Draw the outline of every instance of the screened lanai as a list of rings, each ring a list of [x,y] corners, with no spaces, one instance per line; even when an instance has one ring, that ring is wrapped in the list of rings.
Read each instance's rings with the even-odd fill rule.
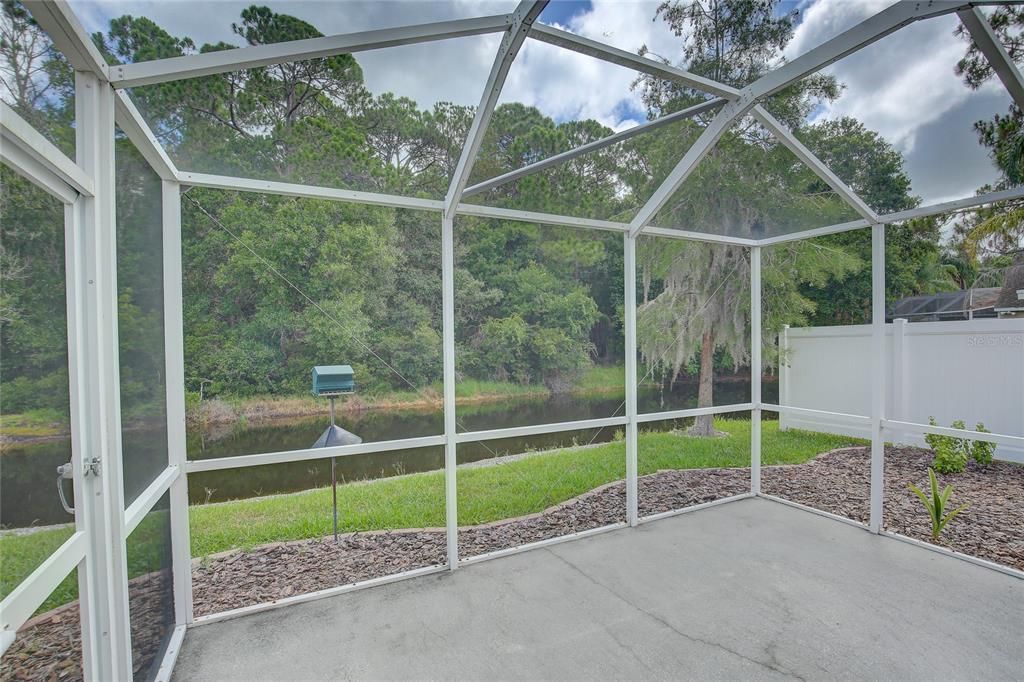
[[[2,260],[0,428],[2,679],[324,679],[340,677],[796,677],[944,675],[1013,678],[1024,663],[1012,637],[1024,624],[1024,209],[1022,141],[1024,6],[989,2],[384,2],[153,3],[21,0],[3,5],[0,127]],[[918,296],[961,296],[983,285],[998,301],[990,316],[920,322],[894,304]]]

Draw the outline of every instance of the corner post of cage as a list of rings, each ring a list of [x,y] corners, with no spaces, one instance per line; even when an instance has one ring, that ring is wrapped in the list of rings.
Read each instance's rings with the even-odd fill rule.
[[[789,335],[790,325],[784,324],[778,336],[778,376],[779,406],[790,406],[790,379],[789,354],[790,344]],[[788,415],[781,410],[778,414],[778,431],[784,431],[788,430]]]
[[[88,674],[102,680],[130,680],[132,676],[132,652],[128,597],[121,433],[116,256],[114,90],[93,72],[78,70],[75,76],[76,155],[78,165],[94,180],[95,196],[79,198],[81,211],[77,245],[75,287],[79,310],[78,366],[82,460],[97,465],[90,468],[90,516],[85,522],[89,539],[88,560],[89,630],[93,657]]]
[[[880,533],[883,523],[884,467],[884,441],[882,426],[885,415],[885,364],[885,302],[886,298],[885,275],[885,226],[882,222],[871,225],[872,287],[871,324],[871,411],[870,503],[869,528],[873,533]]]
[[[442,218],[442,319],[443,387],[445,499],[446,537],[448,568],[455,571],[459,561],[458,538],[456,412],[455,390],[456,386],[454,310],[454,215],[446,211]]]
[[[87,312],[84,299],[87,280],[83,252],[86,197],[79,194],[74,203],[65,205],[65,268],[68,352],[70,429],[75,498],[74,510],[76,530],[85,531],[89,546],[78,568],[77,578],[79,593],[79,616],[82,633],[82,673],[86,680],[102,679],[102,629],[105,618],[102,604],[96,602],[91,585],[100,578],[99,556],[93,549],[96,540],[91,528],[99,513],[96,508],[103,500],[98,494],[99,484],[95,476],[85,476],[86,464],[90,450],[90,429],[86,381],[89,359],[80,340],[85,337]]]
[[[762,362],[762,281],[761,273],[762,255],[760,246],[752,246],[750,250],[750,322],[751,345],[750,360],[751,384],[751,402],[753,406],[751,413],[751,494],[758,495],[761,490],[761,455],[762,377],[763,373]]]
[[[190,537],[188,509],[186,423],[183,343],[183,286],[180,183],[166,180],[162,184],[162,234],[166,399],[167,430],[169,466],[177,468],[178,472],[169,490],[171,535],[172,541],[172,569],[176,625],[187,625],[193,622]]]
[[[624,323],[625,345],[625,412],[627,419],[625,430],[626,460],[626,503],[627,521],[631,527],[639,524],[638,498],[638,479],[637,360],[637,340],[636,321],[637,315],[636,292],[636,252],[637,238],[627,232],[623,235],[624,243]]]

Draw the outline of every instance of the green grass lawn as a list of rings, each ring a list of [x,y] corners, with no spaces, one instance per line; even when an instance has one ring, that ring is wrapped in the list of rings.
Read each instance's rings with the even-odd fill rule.
[[[564,449],[487,467],[463,467],[458,470],[458,524],[471,525],[538,512],[604,484],[625,478],[625,447],[620,440],[589,448]],[[323,488],[299,493],[190,507],[192,555],[198,557],[236,548],[246,549],[266,543],[326,536],[331,532],[331,489]],[[340,528],[343,532],[444,526],[444,473],[438,471],[342,485],[338,490]],[[638,462],[640,476],[667,469],[749,466],[750,421],[719,419],[714,426],[728,435],[711,439],[690,438],[673,432],[641,432],[639,439]],[[70,535],[71,529],[56,529],[25,536],[0,537],[1,589],[4,596]],[[861,441],[852,438],[792,430],[780,433],[776,421],[764,421],[761,458],[764,465],[802,463],[823,452]],[[129,543],[129,575],[155,570],[164,539],[155,527],[140,525]],[[44,604],[44,610],[75,598],[78,586],[70,579]]]

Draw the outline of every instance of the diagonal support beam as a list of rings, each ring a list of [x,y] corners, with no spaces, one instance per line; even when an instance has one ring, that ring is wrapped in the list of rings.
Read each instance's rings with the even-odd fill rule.
[[[663,63],[581,36],[546,25],[535,24],[529,33],[530,38],[611,63],[626,67],[651,76],[668,80],[727,99],[735,99],[740,91],[735,88]]]
[[[4,102],[0,102],[0,157],[6,158],[11,157],[12,165],[18,170],[29,171],[29,163],[15,163],[12,158],[31,159],[31,167],[45,169],[45,174],[62,183],[67,185],[77,193],[92,197],[94,193],[93,180],[73,161],[52,143],[37,131],[12,108]],[[34,173],[29,173],[30,179],[43,184],[42,177],[36,178]],[[61,199],[66,201],[68,196],[72,202],[75,197],[68,195]]]
[[[266,66],[378,49],[506,31],[510,23],[508,15],[496,15],[441,22],[436,22],[299,40],[162,59],[110,67],[111,84],[116,88],[128,88]]]
[[[511,23],[499,48],[473,121],[465,142],[445,199],[445,216],[453,216],[453,210],[460,202],[481,145],[485,133],[511,65],[526,39],[530,28],[548,3],[548,0],[523,0],[512,15]]]
[[[637,237],[656,214],[670,199],[672,195],[678,189],[734,122],[750,105],[741,101],[735,101],[726,105],[704,130],[693,145],[689,148],[683,158],[649,199],[630,223],[630,236]]]
[[[1010,57],[1003,45],[980,9],[975,7],[958,11],[960,20],[970,33],[972,38],[1010,94],[1016,105],[1024,111],[1024,79],[1020,70]]]
[[[905,26],[920,20],[951,13],[968,7],[968,3],[957,0],[932,0],[928,2],[899,2],[776,69],[741,90],[738,97],[727,105],[709,125],[664,182],[641,209],[631,224],[630,234],[635,237],[641,233],[649,222],[671,197],[734,122],[747,113],[762,99],[778,92],[805,77],[881,39]]]
[[[25,0],[25,4],[38,24],[49,36],[55,48],[63,54],[75,70],[94,74],[103,86],[109,82],[109,69],[103,57],[68,4],[66,0]],[[115,100],[115,118],[117,124],[156,172],[164,180],[176,180],[177,170],[142,116],[124,93],[117,93]]]
[[[878,222],[878,215],[845,183],[823,162],[819,159],[785,126],[760,105],[756,105],[752,112],[754,117],[784,145],[788,148],[807,166],[826,183],[864,219],[873,224]]]
[[[487,191],[504,184],[568,161],[579,156],[613,145],[639,135],[644,134],[673,123],[715,110],[725,104],[725,99],[714,99],[650,121],[550,157],[477,184],[466,189],[463,194],[463,198]]]

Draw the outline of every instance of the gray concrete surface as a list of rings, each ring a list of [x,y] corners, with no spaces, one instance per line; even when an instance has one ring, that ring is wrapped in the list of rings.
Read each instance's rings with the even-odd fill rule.
[[[765,679],[769,678],[942,679],[1021,679],[1024,675],[1024,581],[767,500],[748,499],[628,529],[466,567],[458,571],[388,585],[189,630],[173,678],[177,680],[476,679]]]

